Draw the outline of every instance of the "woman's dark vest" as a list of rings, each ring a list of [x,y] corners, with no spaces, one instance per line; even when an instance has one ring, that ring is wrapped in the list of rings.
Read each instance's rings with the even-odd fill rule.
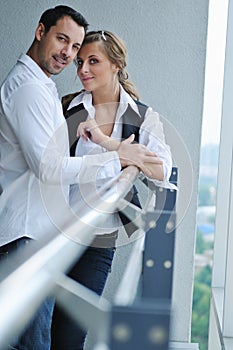
[[[62,102],[64,115],[66,119],[68,128],[69,135],[70,153],[71,156],[75,156],[75,151],[78,140],[76,134],[79,123],[80,123],[86,120],[88,113],[84,107],[82,103],[68,110],[67,109],[71,101],[78,93],[74,94],[63,97]],[[139,110],[140,116],[128,105],[127,109],[122,117],[123,118],[122,139],[123,140],[127,138],[132,134],[135,134],[135,142],[139,142],[139,130],[144,120],[145,114],[148,107],[139,101],[135,100]],[[123,213],[119,211],[119,215],[123,224],[127,234],[130,236],[136,231],[138,227],[126,217]],[[126,195],[125,199],[130,202],[141,208],[141,206],[137,195],[137,191],[135,186],[133,186],[130,192]]]

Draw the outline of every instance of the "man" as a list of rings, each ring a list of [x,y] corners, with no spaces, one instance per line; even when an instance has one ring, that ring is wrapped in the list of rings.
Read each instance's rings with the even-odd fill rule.
[[[89,170],[101,168],[104,177],[105,168],[111,172],[120,171],[121,167],[134,163],[140,168],[144,167],[143,163],[156,161],[153,153],[142,149],[140,154],[130,143],[132,139],[127,143],[121,143],[117,151],[107,152],[100,156],[94,155],[81,158],[77,157],[69,157],[69,149],[67,129],[55,84],[50,77],[59,73],[73,61],[81,46],[88,24],[83,16],[68,6],[58,6],[43,12],[35,32],[35,38],[27,53],[20,56],[17,62],[1,86],[0,109],[0,237],[0,257],[7,255],[27,243],[29,239],[38,239],[52,231],[59,231],[59,225],[53,221],[57,218],[49,209],[58,207],[60,203],[56,202],[56,194],[61,193],[67,199],[70,184],[85,181],[85,175]],[[19,349],[30,350],[45,350],[50,348],[50,330],[53,301],[47,299],[15,347]],[[52,200],[51,208],[47,205],[45,197]]]

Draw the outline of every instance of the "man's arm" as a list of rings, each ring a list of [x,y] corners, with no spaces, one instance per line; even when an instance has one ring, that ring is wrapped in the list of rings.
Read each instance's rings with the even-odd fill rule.
[[[89,182],[89,176],[83,177],[82,173],[94,172],[100,169],[100,177],[104,178],[106,175],[104,170],[107,169],[106,173],[110,176],[120,172],[121,167],[119,158],[116,152],[107,152],[101,155],[89,155],[82,157],[69,157],[69,151],[68,132],[66,122],[63,115],[61,104],[59,99],[55,100],[51,92],[43,87],[36,83],[26,84],[18,89],[4,105],[5,113],[8,117],[8,121],[16,136],[18,144],[19,157],[21,154],[22,164],[23,168],[28,167],[41,182],[48,184],[62,184],[67,185],[82,182]]]

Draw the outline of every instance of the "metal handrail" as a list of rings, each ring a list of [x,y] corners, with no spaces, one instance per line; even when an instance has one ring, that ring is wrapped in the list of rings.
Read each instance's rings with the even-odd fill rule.
[[[40,242],[36,242],[27,248],[23,254],[17,253],[17,266],[9,267],[7,261],[4,266],[9,273],[0,275],[1,282],[0,287],[0,349],[3,349],[14,337],[19,335],[36,311],[45,298],[54,293],[56,285],[56,279],[64,273],[80,258],[87,246],[91,243],[94,238],[92,231],[94,226],[101,223],[104,218],[99,214],[102,212],[109,212],[116,209],[119,201],[124,198],[138,176],[139,170],[133,166],[128,166],[120,175],[110,182],[105,185],[97,195],[93,195],[88,198],[88,202],[92,204],[92,208],[86,208],[79,212],[79,217],[84,220],[74,220],[63,227],[63,234],[54,235]],[[89,225],[86,224],[88,218]]]

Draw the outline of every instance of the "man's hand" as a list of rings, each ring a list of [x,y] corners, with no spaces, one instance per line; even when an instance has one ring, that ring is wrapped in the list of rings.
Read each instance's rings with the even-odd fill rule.
[[[155,169],[161,169],[163,164],[161,160],[157,157],[156,153],[152,152],[147,149],[145,145],[139,144],[132,144],[135,135],[131,135],[130,137],[120,143],[117,151],[122,165],[123,166],[133,165],[138,167],[146,176],[154,178]]]

